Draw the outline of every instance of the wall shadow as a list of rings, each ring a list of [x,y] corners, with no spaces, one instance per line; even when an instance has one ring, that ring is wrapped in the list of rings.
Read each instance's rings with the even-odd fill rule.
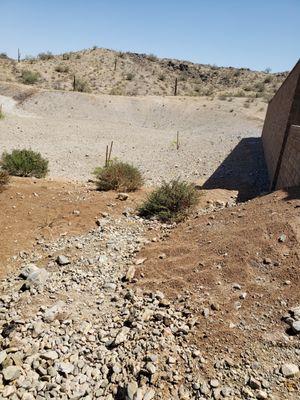
[[[238,144],[220,165],[217,169],[207,180],[203,186],[204,189],[214,189],[218,188],[238,191],[238,201],[245,201],[260,195],[261,193],[269,191],[269,182],[267,168],[265,161],[261,138],[251,138],[243,138]]]

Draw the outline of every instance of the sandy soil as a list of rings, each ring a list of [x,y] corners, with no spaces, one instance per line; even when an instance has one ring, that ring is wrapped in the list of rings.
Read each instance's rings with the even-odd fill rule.
[[[137,204],[146,196],[145,191],[136,192],[124,203],[117,200],[115,192],[97,192],[94,188],[65,181],[53,181],[46,179],[13,178],[7,189],[0,194],[0,202],[1,206],[0,219],[1,230],[0,235],[0,276],[19,265],[14,260],[14,256],[18,256],[20,252],[29,251],[41,240],[52,241],[62,235],[74,235],[86,232],[90,229],[95,227],[95,222],[102,212],[107,212],[111,215],[120,215],[123,210],[129,207],[135,209]]]
[[[192,339],[209,354],[211,361],[205,368],[209,369],[218,360],[228,357],[241,363],[244,357],[259,362],[259,369],[272,369],[279,359],[299,364],[299,337],[286,335],[287,325],[280,320],[288,308],[299,304],[299,252],[300,190],[296,189],[289,192],[278,192],[253,200],[246,204],[230,209],[226,209],[186,221],[166,238],[147,247],[139,256],[146,260],[139,270],[138,283],[142,289],[161,290],[171,298],[189,298],[190,311],[201,316],[198,331]],[[295,386],[291,385],[291,394],[279,395],[278,399],[294,399],[298,398],[294,389],[299,387],[299,380],[296,380]],[[202,311],[208,309],[209,315],[205,318]],[[284,234],[286,238],[282,243],[278,238]],[[245,298],[240,297],[245,292]]]
[[[206,98],[176,97],[139,97],[101,96],[62,92],[40,92],[26,99],[20,107],[13,107],[10,99],[2,98],[7,117],[0,122],[0,134],[1,150],[10,150],[14,148],[30,147],[41,152],[50,162],[50,176],[85,181],[92,177],[92,172],[96,166],[103,165],[106,145],[113,141],[113,157],[133,163],[141,169],[145,176],[147,185],[155,185],[160,181],[180,177],[188,180],[205,182],[243,139],[257,138],[261,135],[262,120],[265,108],[259,101],[250,104],[250,108],[244,108],[244,99],[235,98],[232,102],[216,100],[212,101]],[[255,146],[250,148],[249,164],[246,169],[246,175],[255,169],[261,154],[258,141]],[[177,151],[175,143],[177,132],[179,132],[180,147]],[[232,164],[227,172],[225,164],[225,174],[232,174]],[[234,174],[233,181],[238,180]],[[234,168],[239,175],[238,168]]]

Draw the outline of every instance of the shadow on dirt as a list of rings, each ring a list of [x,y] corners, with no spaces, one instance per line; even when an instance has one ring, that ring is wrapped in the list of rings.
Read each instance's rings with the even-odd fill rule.
[[[214,189],[218,188],[238,191],[238,201],[245,201],[253,198],[264,192],[268,192],[269,185],[267,169],[265,162],[261,138],[243,138],[226,158],[212,175],[208,179],[203,186],[204,189]]]
[[[286,201],[291,200],[295,200],[300,199],[300,186],[293,186],[295,187],[291,187],[284,189],[287,195],[284,200]],[[297,208],[300,207],[300,206],[296,206]]]

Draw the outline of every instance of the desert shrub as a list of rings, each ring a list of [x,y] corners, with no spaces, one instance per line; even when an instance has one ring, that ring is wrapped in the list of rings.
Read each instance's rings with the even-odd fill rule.
[[[264,83],[262,82],[257,82],[254,86],[255,89],[259,92],[263,92],[264,90]]]
[[[19,150],[14,149],[11,153],[4,152],[2,155],[1,164],[2,169],[6,171],[11,175],[15,176],[30,177],[42,178],[47,174],[48,170],[48,160],[44,159],[41,154],[32,150],[23,149]]]
[[[55,71],[61,73],[68,73],[69,71],[69,67],[63,64],[61,64],[55,67]]]
[[[43,52],[38,54],[38,58],[41,60],[45,61],[46,60],[53,59],[54,57],[54,55],[49,51],[47,52]]]
[[[5,52],[1,52],[3,53],[0,53],[0,58],[3,59],[8,59],[8,57],[6,53]]]
[[[111,190],[130,191],[134,191],[138,189],[143,185],[143,179],[141,173],[139,169],[128,163],[123,162],[116,160],[110,162],[107,166],[101,168],[97,168],[94,173],[96,177],[97,181],[97,186],[99,190],[106,191]]]
[[[10,178],[8,173],[6,172],[8,171],[2,170],[0,168],[0,192],[2,192],[5,188],[8,185],[9,181]]]
[[[65,60],[69,60],[70,58],[70,53],[63,53],[62,57],[64,61]]]
[[[0,106],[0,120],[4,119],[5,115],[2,110],[1,104]]]
[[[74,86],[75,91],[82,92],[89,92],[89,87],[87,81],[84,81],[86,80],[80,78],[76,78],[75,81],[75,88]]]
[[[165,182],[157,189],[151,193],[139,209],[139,214],[144,217],[148,218],[155,217],[163,221],[180,221],[187,215],[189,210],[197,203],[198,197],[198,193],[193,184],[177,180],[173,180],[169,183]]]
[[[23,70],[21,76],[22,83],[27,84],[33,84],[37,82],[40,77],[40,74],[37,72],[32,71],[28,70]]]
[[[134,79],[134,74],[132,73],[127,73],[126,76],[126,80],[131,81]]]
[[[166,78],[164,74],[160,74],[158,78],[160,81],[165,81]]]
[[[272,79],[272,78],[271,74],[270,76],[268,76],[264,79],[264,83],[266,84],[271,83]]]
[[[158,60],[158,57],[155,55],[151,53],[152,54],[150,54],[147,56],[148,60],[154,62]]]
[[[223,101],[227,99],[227,96],[224,94],[220,94],[218,97],[218,99]]]

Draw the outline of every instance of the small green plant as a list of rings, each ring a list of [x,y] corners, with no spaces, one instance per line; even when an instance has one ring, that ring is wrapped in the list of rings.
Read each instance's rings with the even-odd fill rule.
[[[0,192],[1,192],[5,189],[9,182],[10,178],[8,173],[4,170],[1,170],[0,168]]]
[[[162,221],[175,221],[177,222],[185,218],[191,208],[196,205],[198,198],[198,193],[193,184],[177,180],[173,180],[169,183],[165,182],[157,189],[151,193],[139,209],[139,214],[144,217],[148,218],[155,217]]]
[[[32,150],[25,149],[19,150],[14,149],[11,153],[4,152],[2,155],[1,163],[2,170],[4,170],[9,174],[15,176],[29,177],[33,177],[40,178],[45,177],[48,171],[48,160],[44,159],[41,154]]]
[[[62,60],[66,60],[65,61],[70,59],[70,53],[63,53],[62,58],[64,59]]]
[[[103,167],[99,167],[95,169],[94,174],[96,176],[97,188],[102,191],[115,190],[125,191],[128,192],[137,190],[141,187],[143,183],[143,179],[141,173],[138,168],[128,163],[115,160],[113,160],[108,163],[108,165]]]
[[[38,54],[38,58],[41,60],[46,61],[44,60],[49,60],[54,58],[54,55],[49,51],[47,52],[43,52]]]
[[[131,81],[134,79],[134,74],[132,73],[127,73],[126,78],[126,80]]]
[[[22,83],[27,84],[35,84],[38,80],[40,78],[40,74],[37,72],[32,71],[28,70],[23,70],[21,76]]]
[[[2,105],[0,105],[0,120],[4,119],[5,115],[2,110]]]
[[[68,73],[69,71],[69,67],[67,65],[61,64],[55,67],[55,71],[61,73]]]

